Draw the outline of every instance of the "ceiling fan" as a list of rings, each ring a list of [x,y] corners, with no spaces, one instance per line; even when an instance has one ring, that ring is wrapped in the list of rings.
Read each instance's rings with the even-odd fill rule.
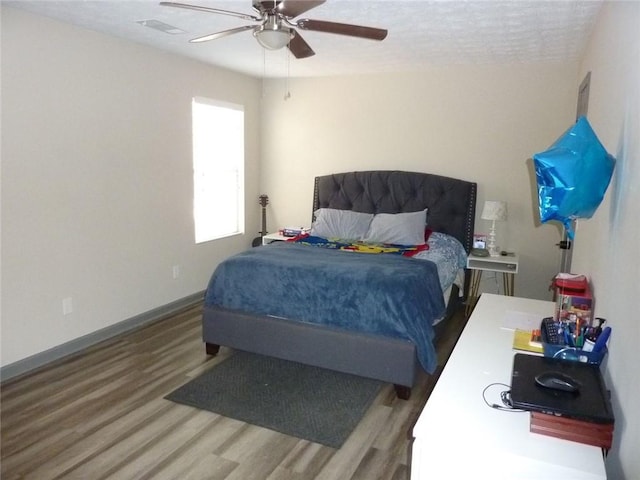
[[[209,41],[244,31],[251,30],[259,43],[266,49],[276,50],[287,46],[293,55],[299,59],[312,56],[316,54],[296,29],[344,35],[382,41],[387,35],[388,30],[362,26],[303,18],[298,20],[294,18],[324,3],[327,0],[253,0],[252,6],[258,15],[254,15],[208,7],[163,1],[160,5],[187,9],[232,16],[259,23],[255,25],[247,25],[218,32],[189,40],[194,43]]]

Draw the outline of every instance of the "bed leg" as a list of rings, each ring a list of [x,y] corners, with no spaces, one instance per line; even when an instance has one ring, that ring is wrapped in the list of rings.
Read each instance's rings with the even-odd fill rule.
[[[215,356],[219,352],[220,346],[215,344],[205,342],[205,346],[206,354],[208,355]]]
[[[410,398],[411,392],[411,388],[407,386],[400,385],[394,384],[394,386],[396,393],[397,397],[403,400],[407,400]]]

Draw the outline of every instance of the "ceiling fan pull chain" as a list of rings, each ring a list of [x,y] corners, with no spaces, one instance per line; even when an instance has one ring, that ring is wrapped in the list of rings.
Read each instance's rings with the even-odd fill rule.
[[[291,96],[289,83],[290,79],[290,63],[291,55],[289,50],[286,51],[287,59],[287,68],[286,83],[285,87],[286,87],[284,98],[285,101],[289,99]]]
[[[262,84],[262,99],[266,98],[265,97],[265,89],[266,69],[266,51],[264,48],[262,52],[263,56],[263,65]]]

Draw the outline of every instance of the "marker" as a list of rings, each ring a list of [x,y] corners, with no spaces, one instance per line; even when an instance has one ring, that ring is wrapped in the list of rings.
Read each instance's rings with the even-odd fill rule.
[[[574,329],[574,346],[577,347],[581,347],[582,345],[582,339],[581,320],[580,318],[576,318]]]

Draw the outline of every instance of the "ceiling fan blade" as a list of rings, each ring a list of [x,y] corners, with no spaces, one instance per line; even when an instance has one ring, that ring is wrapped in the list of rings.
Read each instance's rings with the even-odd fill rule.
[[[189,40],[190,43],[199,43],[208,41],[216,39],[230,35],[248,30],[255,29],[257,26],[248,25],[246,26],[238,27],[231,29],[218,32]]]
[[[302,37],[299,32],[295,31],[295,35],[293,37],[290,41],[288,47],[292,54],[298,59],[307,58],[311,56],[315,55],[315,53],[308,44]]]
[[[344,35],[376,40],[382,40],[387,37],[388,30],[369,27],[324,21],[307,19],[301,19],[295,24],[300,28],[304,30],[314,31]]]
[[[327,0],[283,0],[277,7],[277,12],[282,14],[287,17],[292,18],[296,17],[312,9],[323,4]]]
[[[159,3],[161,6],[165,6],[181,8],[219,14],[232,16],[252,21],[261,21],[262,19],[258,17],[248,14],[220,9],[201,6],[172,2],[163,1]]]

